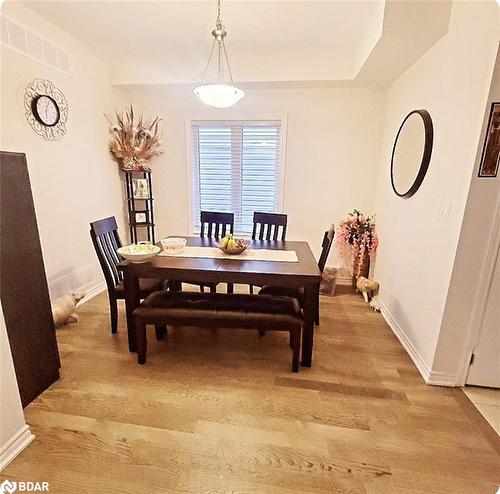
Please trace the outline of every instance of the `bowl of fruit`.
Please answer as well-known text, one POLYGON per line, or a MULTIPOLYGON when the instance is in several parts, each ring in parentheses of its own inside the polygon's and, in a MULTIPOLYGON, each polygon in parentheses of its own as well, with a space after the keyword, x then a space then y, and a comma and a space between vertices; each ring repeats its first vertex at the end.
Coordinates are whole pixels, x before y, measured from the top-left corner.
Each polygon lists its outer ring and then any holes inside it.
POLYGON ((250 245, 250 240, 243 239, 239 238, 235 238, 232 234, 227 234, 221 241, 218 245, 218 248, 225 253, 231 255, 235 255, 240 254, 246 250, 250 245))

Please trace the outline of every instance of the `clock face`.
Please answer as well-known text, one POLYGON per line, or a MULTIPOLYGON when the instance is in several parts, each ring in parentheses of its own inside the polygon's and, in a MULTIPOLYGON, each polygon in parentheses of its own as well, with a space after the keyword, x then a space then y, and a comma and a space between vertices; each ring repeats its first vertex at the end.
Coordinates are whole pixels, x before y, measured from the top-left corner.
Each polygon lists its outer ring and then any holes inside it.
POLYGON ((39 121, 44 125, 49 126, 53 126, 57 124, 60 118, 59 108, 55 100, 48 96, 44 95, 40 95, 33 100, 33 111, 35 118, 39 121))

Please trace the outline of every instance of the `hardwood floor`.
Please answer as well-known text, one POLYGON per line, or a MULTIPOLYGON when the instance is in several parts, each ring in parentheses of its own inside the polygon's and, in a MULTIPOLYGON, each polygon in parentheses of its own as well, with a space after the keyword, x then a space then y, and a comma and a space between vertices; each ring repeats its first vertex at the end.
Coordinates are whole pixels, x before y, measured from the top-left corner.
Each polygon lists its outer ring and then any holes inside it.
POLYGON ((150 328, 147 365, 138 366, 135 355, 128 352, 123 305, 120 310, 119 333, 111 335, 105 293, 79 308, 81 322, 57 331, 62 360, 62 378, 26 408, 26 417, 37 440, 4 470, 0 477, 20 481, 49 481, 51 493, 188 493, 192 494, 265 493, 288 494, 338 493, 399 494, 435 493, 494 494, 500 483, 500 456, 456 398, 460 390, 425 386, 412 363, 379 314, 372 312, 359 296, 346 292, 321 300, 322 322, 316 333, 313 366, 294 375, 289 370, 288 335, 270 331, 260 340, 256 332, 170 328, 167 341, 157 342, 150 328))

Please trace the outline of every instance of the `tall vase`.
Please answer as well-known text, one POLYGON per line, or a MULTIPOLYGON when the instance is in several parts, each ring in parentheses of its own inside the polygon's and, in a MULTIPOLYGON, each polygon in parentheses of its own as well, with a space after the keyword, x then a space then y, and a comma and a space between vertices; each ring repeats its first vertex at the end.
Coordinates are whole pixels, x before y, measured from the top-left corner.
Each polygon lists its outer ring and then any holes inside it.
POLYGON ((361 266, 359 264, 360 255, 360 251, 359 247, 354 246, 353 249, 352 261, 353 259, 352 267, 353 271, 352 278, 352 284, 353 288, 356 288, 356 284, 358 277, 364 277, 369 278, 370 260, 369 252, 365 250, 365 252, 361 266), (358 268, 360 267, 359 274, 358 273, 358 268))

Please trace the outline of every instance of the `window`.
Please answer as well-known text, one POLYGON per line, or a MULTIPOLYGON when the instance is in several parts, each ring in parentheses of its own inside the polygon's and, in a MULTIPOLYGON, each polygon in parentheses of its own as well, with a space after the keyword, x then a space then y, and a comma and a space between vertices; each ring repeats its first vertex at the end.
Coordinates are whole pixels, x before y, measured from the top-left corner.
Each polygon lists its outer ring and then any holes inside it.
POLYGON ((193 226, 195 232, 200 230, 200 210, 230 212, 235 213, 235 232, 248 233, 252 232, 254 211, 272 212, 280 210, 281 206, 281 121, 267 121, 263 122, 247 121, 219 122, 215 121, 193 121, 191 125, 193 226))

